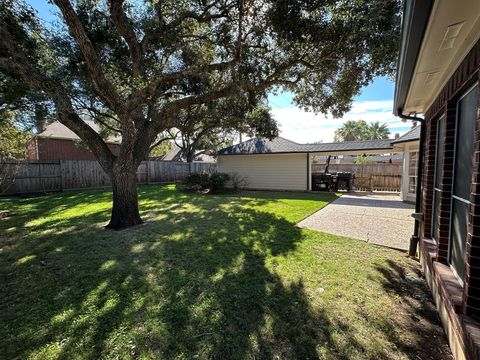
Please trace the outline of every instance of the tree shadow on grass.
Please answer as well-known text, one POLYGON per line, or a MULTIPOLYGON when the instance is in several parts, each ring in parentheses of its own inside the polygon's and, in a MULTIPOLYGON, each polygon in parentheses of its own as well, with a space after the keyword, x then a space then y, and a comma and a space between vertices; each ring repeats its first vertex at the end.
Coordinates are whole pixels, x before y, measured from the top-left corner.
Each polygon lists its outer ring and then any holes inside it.
MULTIPOLYGON (((102 211, 89 211, 78 216, 62 217, 40 222, 33 227, 35 231, 55 230, 67 228, 73 230, 77 227, 81 227, 107 223, 110 216, 111 204, 111 191, 107 189, 48 194, 43 196, 0 198, 0 210, 12 210, 16 215, 2 220, 1 227, 8 230, 12 233, 23 231, 32 219, 41 219, 47 212, 49 216, 62 213, 70 209, 78 208, 85 204, 100 203, 105 205, 102 211), (23 204, 28 204, 27 209, 22 208, 23 204), (81 222, 74 218, 81 218, 81 222)), ((227 201, 235 201, 239 204, 247 203, 252 206, 256 206, 283 200, 309 200, 332 201, 339 196, 333 193, 291 192, 248 191, 212 196, 189 194, 173 190, 175 186, 163 186, 151 185, 139 187, 138 191, 142 218, 146 219, 155 218, 156 213, 164 211, 165 205, 174 205, 179 206, 185 203, 207 206, 214 202, 221 203, 227 201)))
MULTIPOLYGON (((286 220, 244 205, 257 205, 270 199, 207 200, 203 197, 158 194, 144 204, 142 210, 161 220, 153 220, 142 226, 120 232, 107 232, 88 225, 98 223, 104 216, 104 210, 43 223, 34 227, 35 233, 3 248, 0 254, 0 269, 2 284, 0 291, 0 352, 7 358, 23 357, 94 358, 109 356, 123 358, 151 357, 162 358, 305 358, 318 358, 318 347, 327 345, 333 354, 343 357, 342 349, 337 349, 329 331, 332 325, 323 311, 312 308, 301 281, 285 282, 267 264, 267 257, 285 255, 294 250, 303 237, 301 230, 286 220), (58 233, 44 233, 51 228, 66 230, 58 233), (154 203, 157 195, 162 198, 162 207, 154 203)), ((63 201, 68 200, 70 206, 77 201, 74 194, 57 200, 46 199, 53 211, 63 211, 63 201)), ((30 215, 41 212, 47 204, 35 206, 30 215)), ((30 220, 18 219, 15 226, 22 227, 30 220)), ((356 344, 352 333, 350 341, 356 344)), ((101 193, 92 196, 108 196, 101 193)))
POLYGON ((64 213, 70 209, 77 209, 85 204, 100 203, 106 203, 107 207, 102 211, 89 211, 81 216, 86 216, 84 223, 90 224, 108 219, 111 196, 111 192, 105 191, 90 191, 88 192, 72 192, 60 194, 54 194, 30 198, 15 198, 1 199, 0 208, 3 204, 3 209, 9 210, 13 212, 12 216, 1 220, 0 227, 3 229, 8 229, 10 233, 26 232, 26 230, 44 231, 50 228, 54 230, 65 227, 79 225, 74 216, 70 217, 63 217, 64 213), (27 226, 33 220, 40 222, 34 226, 27 226), (55 219, 51 221, 41 221, 48 216, 55 219), (59 218, 54 218, 57 213, 59 218))
POLYGON ((257 200, 283 200, 287 199, 292 200, 313 200, 332 201, 340 197, 338 194, 330 192, 310 191, 300 192, 302 191, 253 191, 243 190, 236 193, 227 194, 219 195, 221 196, 233 198, 249 198, 257 200))
POLYGON ((396 314, 392 314, 391 318, 376 324, 388 337, 391 342, 395 343, 400 351, 414 358, 429 360, 444 359, 453 359, 451 352, 447 344, 446 337, 429 289, 418 266, 411 264, 405 267, 398 264, 391 260, 387 260, 384 266, 377 265, 376 269, 382 276, 382 286, 389 293, 399 297, 397 302, 398 308, 396 314))

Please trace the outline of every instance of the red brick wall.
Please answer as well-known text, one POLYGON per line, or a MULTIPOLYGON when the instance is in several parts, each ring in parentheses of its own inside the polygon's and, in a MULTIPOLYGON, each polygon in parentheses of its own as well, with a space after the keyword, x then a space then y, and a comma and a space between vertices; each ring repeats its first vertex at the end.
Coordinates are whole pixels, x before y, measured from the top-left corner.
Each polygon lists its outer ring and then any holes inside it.
MULTIPOLYGON (((29 146, 29 159, 33 160, 37 160, 37 155, 36 151, 38 150, 38 160, 94 160, 96 159, 93 153, 87 148, 77 145, 73 140, 37 138, 35 143, 35 138, 29 146)), ((109 147, 114 154, 118 154, 119 149, 119 145, 113 144, 108 144, 109 147)))
MULTIPOLYGON (((435 237, 437 241, 436 252, 436 261, 447 263, 449 235, 451 216, 452 179, 454 163, 454 152, 456 117, 456 106, 458 97, 473 83, 479 79, 480 59, 480 41, 472 49, 449 80, 425 115, 427 129, 425 149, 423 196, 422 208, 425 216, 422 226, 422 235, 427 238, 431 237, 431 225, 432 203, 434 171, 431 171, 433 164, 431 154, 435 152, 435 144, 433 136, 436 128, 436 122, 442 115, 446 116, 444 140, 444 156, 441 174, 441 182, 440 209, 438 218, 439 232, 435 237)), ((467 248, 465 260, 465 271, 462 304, 462 313, 480 319, 480 103, 479 103, 475 136, 475 149, 472 155, 473 163, 473 170, 470 200, 472 204, 469 211, 468 235, 466 235, 467 248)))

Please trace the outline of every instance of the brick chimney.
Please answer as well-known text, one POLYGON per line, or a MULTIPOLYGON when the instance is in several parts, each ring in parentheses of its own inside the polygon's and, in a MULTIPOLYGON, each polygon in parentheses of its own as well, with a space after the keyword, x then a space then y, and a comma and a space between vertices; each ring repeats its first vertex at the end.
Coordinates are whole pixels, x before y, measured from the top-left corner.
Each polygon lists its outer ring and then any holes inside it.
POLYGON ((45 130, 46 126, 46 120, 47 110, 41 105, 36 103, 34 112, 35 114, 35 126, 36 132, 37 134, 41 133, 45 130))

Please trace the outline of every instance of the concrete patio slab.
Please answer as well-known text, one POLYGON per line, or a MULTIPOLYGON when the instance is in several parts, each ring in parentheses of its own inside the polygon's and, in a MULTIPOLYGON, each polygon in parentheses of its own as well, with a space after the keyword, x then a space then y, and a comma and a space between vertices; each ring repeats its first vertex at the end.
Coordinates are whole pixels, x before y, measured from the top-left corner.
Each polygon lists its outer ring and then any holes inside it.
POLYGON ((327 206, 298 223, 300 227, 352 238, 380 245, 403 250, 407 250, 413 229, 414 221, 411 215, 414 211, 414 205, 403 203, 398 193, 370 193, 359 192, 345 194, 327 206))

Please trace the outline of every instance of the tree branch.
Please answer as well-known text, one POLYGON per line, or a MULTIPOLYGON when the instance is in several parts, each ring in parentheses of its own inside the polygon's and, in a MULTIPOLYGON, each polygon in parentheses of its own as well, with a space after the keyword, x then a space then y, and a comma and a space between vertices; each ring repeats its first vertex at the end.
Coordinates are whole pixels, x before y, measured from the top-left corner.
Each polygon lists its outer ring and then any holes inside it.
MULTIPOLYGON (((99 122, 101 124, 105 127, 112 131, 117 133, 120 134, 122 133, 121 130, 115 128, 111 126, 107 123, 105 121, 101 120, 97 117, 94 117, 95 121, 99 122)), ((97 113, 101 116, 107 116, 111 118, 111 116, 101 113, 97 113)))
POLYGON ((238 28, 238 32, 237 39, 235 47, 235 58, 238 62, 240 60, 242 53, 242 41, 243 29, 244 9, 244 0, 239 0, 239 10, 238 8, 239 13, 238 28))
POLYGON ((36 89, 44 92, 49 96, 56 106, 59 121, 73 131, 84 141, 88 144, 90 148, 97 156, 103 168, 109 173, 113 165, 114 157, 110 150, 99 134, 97 133, 80 118, 75 112, 66 90, 61 84, 46 77, 36 68, 28 64, 27 58, 15 42, 13 37, 7 29, 4 22, 0 20, 0 41, 8 50, 10 58, 0 57, 0 67, 18 75, 22 77, 27 84, 36 89))
POLYGON ((129 99, 127 103, 127 111, 130 112, 135 110, 139 105, 144 103, 146 100, 154 95, 161 84, 172 82, 178 80, 196 76, 206 72, 219 71, 224 71, 231 68, 237 63, 234 59, 233 61, 223 62, 194 67, 186 70, 182 70, 158 76, 145 87, 136 91, 129 99))
POLYGON ((123 6, 124 0, 109 0, 111 17, 112 21, 121 35, 125 40, 129 46, 132 62, 134 74, 138 76, 143 73, 143 50, 141 45, 138 40, 134 30, 132 22, 127 16, 123 10, 123 6))
POLYGON ((96 109, 93 105, 89 106, 84 102, 79 99, 75 99, 73 103, 77 102, 79 107, 84 110, 85 110, 91 114, 92 118, 99 122, 107 128, 111 130, 120 134, 122 133, 120 129, 115 128, 102 120, 98 119, 97 115, 98 116, 102 117, 106 117, 118 123, 119 123, 118 118, 115 117, 108 113, 100 111, 101 110, 96 109))
POLYGON ((74 38, 82 53, 89 72, 90 77, 101 98, 117 113, 124 113, 123 101, 111 82, 110 82, 104 77, 100 61, 96 52, 80 20, 71 5, 69 0, 53 0, 62 13, 64 20, 68 27, 70 34, 74 38))
MULTIPOLYGON (((156 142, 151 145, 150 147, 150 151, 161 144, 162 143, 166 141, 173 140, 174 140, 174 138, 170 136, 171 137, 166 137, 162 138, 156 142)), ((178 136, 178 133, 177 134, 178 136)))
POLYGON ((145 35, 141 44, 144 50, 151 42, 156 41, 167 31, 173 31, 187 19, 192 19, 199 23, 206 23, 214 20, 228 17, 228 13, 233 7, 235 3, 234 1, 229 5, 224 5, 220 7, 217 7, 218 12, 213 14, 209 11, 218 3, 214 2, 205 6, 201 14, 191 10, 183 11, 174 19, 168 23, 165 23, 162 13, 161 6, 161 0, 156 4, 157 16, 160 21, 160 29, 145 35))

